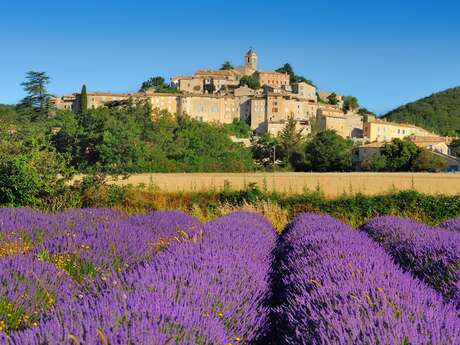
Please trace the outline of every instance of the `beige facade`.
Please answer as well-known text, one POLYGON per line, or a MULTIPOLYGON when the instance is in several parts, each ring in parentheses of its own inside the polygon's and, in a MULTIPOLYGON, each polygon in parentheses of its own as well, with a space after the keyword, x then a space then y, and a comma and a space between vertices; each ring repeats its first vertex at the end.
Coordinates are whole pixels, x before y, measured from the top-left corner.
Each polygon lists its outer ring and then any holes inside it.
POLYGON ((422 128, 413 125, 391 122, 384 121, 379 119, 372 119, 372 118, 365 122, 363 126, 364 137, 373 142, 375 141, 380 142, 386 142, 391 141, 396 138, 402 139, 406 137, 414 135, 417 136, 433 136, 433 134, 422 128))
MULTIPOLYGON (((275 137, 279 135, 287 125, 287 120, 283 121, 277 122, 272 122, 267 124, 267 133, 275 137)), ((311 131, 311 126, 309 122, 307 121, 296 121, 296 130, 301 132, 303 136, 304 135, 308 135, 311 131)))
POLYGON ((198 78, 191 76, 178 76, 171 78, 172 86, 183 92, 194 93, 204 93, 204 82, 203 78, 198 78))
POLYGON ((307 99, 312 100, 316 102, 317 100, 317 95, 316 93, 317 91, 315 87, 309 84, 304 82, 299 82, 301 83, 294 83, 292 86, 292 92, 293 92, 307 99))
POLYGON ((67 95, 65 95, 60 97, 56 97, 52 98, 52 102, 57 109, 62 110, 74 111, 76 112, 80 110, 80 95, 76 93, 73 94, 67 95))
POLYGON ((129 94, 118 94, 107 92, 95 92, 93 93, 88 93, 87 95, 87 99, 88 109, 95 109, 103 106, 108 103, 115 101, 127 100, 132 96, 129 94))
POLYGON ((150 104, 154 113, 162 110, 166 110, 172 114, 178 113, 179 105, 180 101, 180 97, 178 94, 166 93, 147 93, 146 97, 150 104))
POLYGON ((240 119, 240 106, 238 98, 227 96, 205 95, 185 95, 181 97, 180 102, 179 114, 185 114, 197 120, 207 122, 216 122, 224 124, 228 123, 232 123, 233 119, 240 119))
POLYGON ((350 113, 346 113, 340 108, 336 106, 328 105, 320 105, 318 109, 317 117, 318 123, 320 130, 333 130, 337 132, 337 134, 345 138, 363 138, 363 118, 361 115, 350 113))
POLYGON ((281 126, 284 127, 285 123, 291 116, 303 126, 309 125, 312 118, 316 117, 318 105, 314 101, 310 101, 306 99, 297 97, 291 94, 275 93, 269 93, 261 96, 254 97, 250 99, 251 117, 251 128, 259 133, 272 132, 277 132, 277 128, 281 126), (269 128, 275 128, 272 130, 269 128))
POLYGON ((273 71, 255 71, 254 76, 258 79, 261 86, 266 85, 274 87, 278 87, 281 88, 281 87, 289 85, 289 74, 287 73, 280 73, 273 71))
MULTIPOLYGON (((95 109, 103 106, 108 103, 115 101, 126 100, 133 96, 133 94, 118 94, 107 92, 94 92, 92 93, 87 93, 87 105, 88 109, 95 109)), ((67 110, 77 112, 81 112, 81 108, 80 93, 75 93, 71 95, 67 95, 52 99, 57 109, 63 110, 67 110)))
POLYGON ((446 138, 441 137, 437 136, 410 136, 409 139, 419 147, 422 147, 434 152, 440 153, 446 155, 450 154, 449 153, 449 146, 448 146, 446 138))

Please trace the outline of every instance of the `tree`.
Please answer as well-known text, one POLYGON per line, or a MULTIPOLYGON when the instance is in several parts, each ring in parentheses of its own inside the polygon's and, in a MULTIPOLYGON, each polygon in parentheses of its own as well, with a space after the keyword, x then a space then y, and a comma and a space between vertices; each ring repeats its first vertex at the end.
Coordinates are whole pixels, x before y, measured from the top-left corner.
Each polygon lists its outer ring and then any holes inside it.
POLYGON ((460 139, 457 139, 453 141, 452 142, 450 145, 450 152, 453 156, 460 157, 460 139))
POLYGON ((285 63, 282 67, 277 69, 276 72, 281 73, 286 73, 289 75, 290 79, 290 84, 302 82, 305 82, 315 87, 316 87, 314 83, 310 80, 302 76, 298 75, 295 74, 293 69, 291 65, 289 63, 285 63))
POLYGON ((437 172, 444 171, 448 166, 447 160, 435 155, 435 154, 423 148, 419 153, 415 160, 414 159, 413 165, 411 171, 418 171, 437 172))
POLYGON ((352 162, 353 144, 352 142, 341 137, 334 130, 327 130, 317 134, 307 145, 305 157, 310 170, 319 172, 336 171, 350 171, 352 167, 352 162))
POLYGON ((50 144, 45 137, 30 138, 26 141, 22 141, 15 144, 16 151, 8 150, 10 152, 0 151, 0 204, 11 206, 40 206, 43 200, 51 196, 60 195, 65 187, 65 183, 72 176, 72 170, 66 167, 68 164, 65 158, 56 151, 50 144))
POLYGON ((214 83, 209 83, 204 85, 204 91, 210 94, 212 94, 216 91, 216 87, 215 87, 214 83))
POLYGON ((336 94, 334 93, 332 93, 327 97, 329 104, 333 105, 337 105, 338 103, 338 99, 336 94))
POLYGON ((302 130, 298 130, 296 127, 296 122, 292 114, 288 119, 286 125, 281 132, 278 137, 279 144, 280 148, 279 156, 283 160, 285 164, 292 164, 292 160, 295 154, 300 152, 304 139, 302 134, 302 130))
POLYGON ((154 76, 156 77, 152 77, 146 81, 143 82, 141 86, 140 91, 146 91, 149 89, 153 89, 157 91, 168 87, 169 86, 165 85, 165 80, 163 77, 159 76, 154 76))
POLYGON ((88 102, 87 95, 86 85, 84 83, 81 90, 80 98, 81 110, 82 111, 86 111, 87 109, 88 102))
POLYGON ((375 116, 376 114, 374 112, 370 111, 367 109, 363 107, 360 107, 357 112, 358 114, 363 115, 373 115, 375 116))
POLYGON ((251 139, 252 146, 251 147, 253 157, 257 164, 266 168, 273 167, 275 163, 276 157, 276 149, 279 145, 277 139, 273 137, 267 133, 260 135, 254 135, 251 139))
POLYGON ((386 157, 387 165, 385 171, 409 171, 412 169, 414 162, 420 153, 421 149, 412 142, 408 140, 394 139, 392 143, 388 143, 384 145, 381 151, 381 154, 386 157))
POLYGON ((234 69, 234 67, 229 61, 225 61, 227 62, 224 62, 224 64, 222 64, 221 70, 229 70, 234 69))
POLYGON ((26 75, 26 80, 21 84, 28 95, 20 102, 21 106, 33 109, 41 114, 47 114, 48 108, 49 108, 50 94, 48 94, 46 87, 50 82, 50 77, 44 72, 29 71, 26 75))
POLYGON ((252 133, 252 129, 248 123, 242 120, 234 118, 231 124, 225 124, 224 127, 228 129, 231 134, 236 136, 238 138, 250 138, 252 133))
POLYGON ((436 93, 418 100, 414 102, 408 103, 389 112, 384 117, 390 121, 414 124, 421 127, 432 131, 441 135, 460 136, 460 86, 440 92, 436 93))
POLYGON ((372 154, 365 157, 361 163, 361 169, 365 171, 374 171, 378 172, 382 171, 386 171, 387 167, 387 160, 386 156, 381 154, 380 152, 377 152, 372 154))
POLYGON ((255 90, 260 88, 260 83, 258 79, 256 77, 252 76, 243 76, 240 80, 240 86, 244 86, 245 85, 249 87, 250 88, 255 90))
POLYGON ((345 96, 343 106, 344 110, 349 111, 353 111, 358 109, 359 107, 358 99, 356 97, 352 96, 345 96))

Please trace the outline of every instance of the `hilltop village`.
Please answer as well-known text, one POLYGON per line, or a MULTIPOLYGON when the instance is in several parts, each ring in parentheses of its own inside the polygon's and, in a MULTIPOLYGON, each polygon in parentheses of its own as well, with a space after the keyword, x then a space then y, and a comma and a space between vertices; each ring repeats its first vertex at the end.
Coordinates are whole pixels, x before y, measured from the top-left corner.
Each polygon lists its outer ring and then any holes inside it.
MULTIPOLYGON (((276 136, 281 132, 290 118, 295 120, 297 128, 305 135, 311 132, 313 125, 320 131, 331 129, 341 136, 357 141, 361 146, 359 152, 360 159, 379 150, 385 142, 389 142, 395 139, 409 138, 418 146, 426 148, 440 155, 448 156, 448 138, 441 137, 422 128, 409 124, 390 122, 381 119, 352 103, 347 104, 345 97, 331 92, 319 91, 312 83, 305 79, 297 80, 287 71, 279 70, 275 71, 258 69, 258 57, 255 51, 251 49, 244 55, 243 65, 235 68, 226 62, 220 70, 199 69, 193 75, 173 76, 166 92, 160 89, 148 88, 138 92, 119 94, 104 92, 87 92, 87 108, 98 108, 110 102, 132 99, 144 100, 150 103, 154 114, 161 110, 166 110, 172 114, 187 115, 200 121, 229 124, 236 120, 246 121, 255 133, 261 134, 266 133, 276 136)), ((52 99, 57 108, 77 112, 81 111, 81 93, 75 93, 52 99)))

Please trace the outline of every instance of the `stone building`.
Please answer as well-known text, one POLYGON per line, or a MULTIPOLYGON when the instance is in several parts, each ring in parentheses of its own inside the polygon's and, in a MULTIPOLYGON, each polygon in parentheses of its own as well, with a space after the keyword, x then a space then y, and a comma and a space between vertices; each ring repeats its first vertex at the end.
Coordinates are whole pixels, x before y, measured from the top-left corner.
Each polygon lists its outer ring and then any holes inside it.
POLYGON ((153 92, 144 94, 140 93, 136 94, 138 98, 143 98, 148 100, 154 113, 162 110, 166 110, 172 114, 178 113, 180 106, 181 97, 177 94, 171 93, 157 93, 153 92))
POLYGON ((261 86, 268 85, 268 86, 277 87, 281 88, 289 85, 289 74, 287 73, 281 73, 273 71, 268 71, 264 70, 266 71, 255 71, 254 76, 258 79, 261 86))
MULTIPOLYGON (((387 122, 368 115, 365 120, 362 116, 351 112, 346 114, 342 109, 343 97, 337 95, 338 105, 332 105, 323 103, 331 93, 322 91, 318 93, 315 87, 305 82, 290 84, 289 74, 274 71, 258 70, 258 56, 251 48, 244 56, 242 66, 222 70, 200 69, 190 76, 176 76, 171 78, 171 85, 181 92, 175 93, 163 93, 151 91, 120 94, 105 92, 91 92, 87 94, 89 109, 101 107, 110 102, 131 99, 135 101, 149 101, 154 115, 162 110, 181 115, 185 114, 200 121, 208 122, 231 123, 235 118, 249 122, 252 129, 258 133, 270 133, 275 135, 283 128, 290 117, 295 120, 299 129, 306 133, 310 131, 313 121, 317 121, 320 130, 332 129, 345 138, 365 138, 370 141, 382 142, 409 136, 425 137, 433 135, 422 128, 411 125, 387 122), (256 90, 240 85, 241 77, 252 76, 260 81, 261 87, 256 90)), ((81 110, 80 94, 75 93, 53 99, 57 108, 77 112, 81 110)), ((439 144, 433 143, 440 150, 444 153, 439 144)))
MULTIPOLYGON (((108 103, 115 101, 126 100, 136 94, 119 94, 107 92, 93 92, 91 93, 87 93, 87 105, 88 109, 93 109, 101 107, 108 103)), ((52 101, 57 109, 65 110, 69 110, 75 112, 81 112, 81 101, 79 93, 73 93, 73 94, 60 97, 56 97, 52 99, 52 101)))
POLYGON ((292 84, 292 92, 297 94, 307 99, 312 101, 317 102, 317 91, 315 87, 305 82, 299 82, 301 83, 296 83, 292 84))
POLYGON ((216 122, 224 124, 232 123, 234 119, 241 119, 239 100, 241 99, 229 96, 209 95, 204 94, 202 95, 183 95, 180 99, 179 108, 177 113, 183 115, 187 115, 197 120, 205 122, 216 122))
POLYGON ((197 78, 193 76, 177 76, 172 78, 171 79, 171 85, 175 88, 183 92, 194 93, 204 93, 204 79, 200 78, 197 78))
POLYGON ((56 108, 62 110, 66 110, 76 112, 80 111, 80 94, 74 93, 70 94, 59 97, 55 97, 51 99, 51 101, 56 108))
POLYGON ((318 109, 317 116, 318 125, 320 130, 334 130, 341 136, 345 138, 363 138, 363 116, 351 113, 345 113, 341 108, 337 106, 320 104, 318 109))
POLYGON ((402 139, 409 136, 435 136, 434 134, 420 127, 414 125, 401 123, 390 122, 383 120, 370 116, 369 115, 363 125, 363 133, 365 138, 372 142, 376 141, 379 142, 384 142, 391 141, 396 138, 402 139))

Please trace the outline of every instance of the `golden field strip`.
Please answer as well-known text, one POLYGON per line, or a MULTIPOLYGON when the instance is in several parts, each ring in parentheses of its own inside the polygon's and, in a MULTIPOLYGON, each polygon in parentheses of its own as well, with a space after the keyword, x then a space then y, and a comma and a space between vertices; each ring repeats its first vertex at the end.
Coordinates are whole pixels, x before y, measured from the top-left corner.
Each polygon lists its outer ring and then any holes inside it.
POLYGON ((165 192, 182 192, 220 190, 227 188, 234 190, 242 190, 254 182, 262 190, 291 194, 298 194, 309 191, 319 191, 329 197, 339 196, 344 194, 351 195, 358 193, 373 195, 396 191, 412 189, 422 193, 431 194, 460 195, 460 173, 446 173, 299 173, 288 172, 284 173, 156 173, 134 174, 124 178, 108 178, 107 183, 111 184, 153 187, 165 192))

